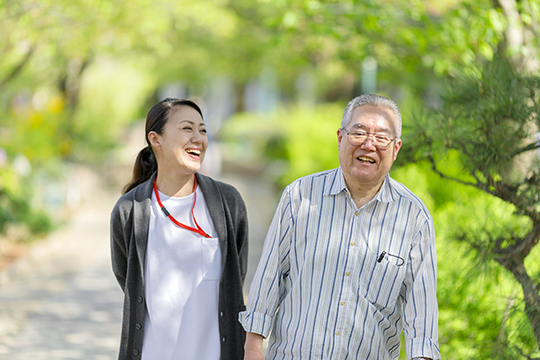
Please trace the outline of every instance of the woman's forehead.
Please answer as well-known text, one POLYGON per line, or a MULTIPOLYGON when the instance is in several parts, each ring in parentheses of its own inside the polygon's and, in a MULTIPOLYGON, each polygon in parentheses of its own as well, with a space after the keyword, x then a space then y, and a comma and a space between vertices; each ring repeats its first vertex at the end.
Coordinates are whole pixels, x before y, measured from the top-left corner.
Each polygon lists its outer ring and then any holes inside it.
POLYGON ((194 124, 204 124, 202 117, 198 111, 193 108, 189 106, 175 106, 171 111, 170 115, 170 119, 177 123, 183 122, 184 121, 188 121, 194 124))

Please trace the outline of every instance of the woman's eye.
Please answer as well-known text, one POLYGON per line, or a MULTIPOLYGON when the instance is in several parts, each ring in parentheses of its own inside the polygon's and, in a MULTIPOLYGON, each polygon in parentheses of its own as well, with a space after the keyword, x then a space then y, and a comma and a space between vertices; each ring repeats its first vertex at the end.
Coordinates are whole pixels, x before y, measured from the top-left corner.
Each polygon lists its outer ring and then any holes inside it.
POLYGON ((202 129, 199 131, 203 134, 207 134, 207 130, 206 129, 202 129))
POLYGON ((191 127, 187 126, 183 128, 183 130, 187 130, 191 131, 193 129, 191 127))

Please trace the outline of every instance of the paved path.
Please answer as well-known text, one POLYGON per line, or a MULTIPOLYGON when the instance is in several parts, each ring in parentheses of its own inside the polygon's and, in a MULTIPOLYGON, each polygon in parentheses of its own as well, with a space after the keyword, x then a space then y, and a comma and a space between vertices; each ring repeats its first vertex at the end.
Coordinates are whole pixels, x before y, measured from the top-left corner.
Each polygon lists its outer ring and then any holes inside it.
POLYGON ((109 216, 114 198, 108 194, 96 192, 77 212, 68 226, 34 246, 26 257, 19 260, 10 271, 10 280, 0 286, 0 359, 34 360, 71 359, 114 359, 117 351, 120 327, 122 294, 112 274, 109 258, 108 229, 109 216))
MULTIPOLYGON (((9 281, 0 284, 0 359, 31 360, 103 360, 116 358, 120 331, 122 294, 112 274, 109 255, 109 216, 113 205, 119 195, 118 191, 106 192, 93 189, 68 226, 33 247, 29 254, 8 271, 9 281)), ((256 177, 233 175, 223 175, 221 179, 235 185, 242 194, 247 203, 251 237, 249 267, 245 290, 249 291, 249 285, 259 258, 263 240, 277 201, 271 187, 256 177)))

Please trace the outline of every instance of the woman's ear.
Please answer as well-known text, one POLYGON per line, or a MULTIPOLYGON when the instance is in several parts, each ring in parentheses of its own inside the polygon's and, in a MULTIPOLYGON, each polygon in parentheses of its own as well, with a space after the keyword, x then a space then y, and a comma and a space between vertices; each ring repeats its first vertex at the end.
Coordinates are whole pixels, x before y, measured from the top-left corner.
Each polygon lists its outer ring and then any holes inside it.
POLYGON ((159 148, 160 146, 160 144, 161 136, 156 133, 157 132, 151 131, 148 135, 148 140, 153 148, 159 148))

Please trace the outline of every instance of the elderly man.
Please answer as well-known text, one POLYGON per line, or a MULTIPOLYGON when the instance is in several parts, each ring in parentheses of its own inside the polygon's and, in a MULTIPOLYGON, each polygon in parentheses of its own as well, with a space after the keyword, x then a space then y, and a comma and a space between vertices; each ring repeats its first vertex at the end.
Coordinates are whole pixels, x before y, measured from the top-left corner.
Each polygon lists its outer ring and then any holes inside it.
POLYGON ((340 167, 298 179, 288 186, 283 193, 266 238, 260 262, 251 286, 247 310, 240 313, 239 319, 248 334, 245 345, 245 359, 264 359, 262 342, 270 335, 267 359, 363 359, 398 359, 400 351, 400 334, 404 332, 408 359, 440 359, 437 335, 438 309, 436 295, 436 258, 433 220, 423 202, 403 185, 390 178, 389 171, 401 147, 401 113, 393 101, 377 95, 363 95, 352 100, 346 107, 340 128, 337 132, 340 167))

